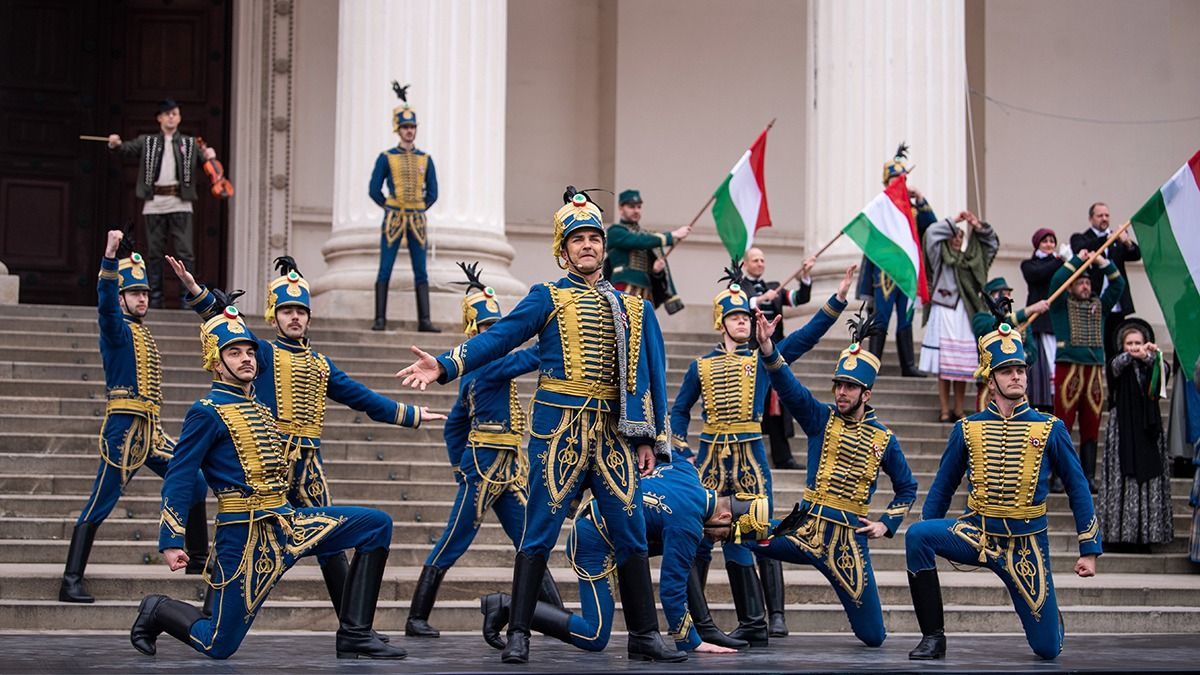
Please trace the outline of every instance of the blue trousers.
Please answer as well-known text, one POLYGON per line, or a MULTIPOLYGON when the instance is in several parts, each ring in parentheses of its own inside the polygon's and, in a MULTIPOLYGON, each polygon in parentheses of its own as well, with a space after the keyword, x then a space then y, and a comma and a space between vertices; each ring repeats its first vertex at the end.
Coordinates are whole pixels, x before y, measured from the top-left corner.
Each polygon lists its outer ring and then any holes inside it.
MULTIPOLYGON (((130 479, 137 473, 138 469, 131 470, 123 478, 121 469, 126 437, 136 419, 129 415, 111 415, 106 418, 102 434, 104 441, 101 450, 102 456, 91 491, 76 524, 91 523, 98 526, 111 514, 130 479)), ((175 442, 166 436, 163 451, 150 450, 142 464, 161 477, 165 475, 175 442)), ((193 490, 194 500, 192 505, 203 502, 209 490, 202 474, 198 469, 193 490)))
POLYGON ((986 539, 986 562, 979 562, 981 546, 980 530, 971 522, 961 519, 939 519, 915 523, 908 530, 906 536, 906 555, 908 572, 936 569, 936 557, 940 556, 956 563, 986 567, 1002 579, 1012 598, 1015 609, 1021 620, 1028 642, 1035 653, 1043 659, 1055 659, 1061 651, 1064 637, 1051 576, 1048 537, 1045 531, 1030 535, 1009 537, 988 535, 986 539))
POLYGON ((896 331, 900 332, 912 326, 912 318, 908 312, 909 300, 898 288, 894 288, 891 293, 885 296, 882 288, 876 284, 874 288, 874 303, 879 323, 886 329, 890 322, 893 310, 896 314, 896 331))
POLYGON ((448 570, 466 552, 476 535, 485 514, 491 509, 495 512, 505 532, 515 547, 519 547, 524 530, 526 506, 526 478, 518 473, 517 449, 507 450, 468 447, 463 454, 463 459, 455 476, 458 486, 456 497, 445 529, 424 564, 448 570))
MULTIPOLYGON (((410 233, 405 238, 410 256, 414 277, 414 286, 428 282, 426 266, 426 246, 410 233)), ((389 244, 386 233, 381 233, 380 246, 380 265, 376 281, 386 283, 390 281, 394 264, 401 244, 400 237, 389 244)))
MULTIPOLYGON (((721 497, 742 493, 768 496, 773 511, 772 480, 770 465, 763 441, 760 437, 751 440, 714 443, 701 439, 696 457, 696 464, 702 483, 706 488, 716 490, 721 497)), ((753 554, 745 547, 724 541, 722 545, 726 560, 744 566, 754 565, 753 554)), ((701 558, 711 559, 712 541, 705 538, 698 553, 701 558)))
MULTIPOLYGON (((299 456, 292 465, 289 490, 287 495, 289 504, 294 507, 326 507, 332 505, 331 494, 323 467, 323 461, 319 447, 304 447, 299 449, 299 456)), ((318 562, 322 567, 332 558, 342 555, 342 551, 331 551, 318 556, 318 562)))
POLYGON ((530 465, 528 502, 520 550, 529 555, 548 556, 555 543, 572 503, 586 489, 590 491, 606 524, 617 564, 622 564, 632 555, 647 553, 646 531, 635 451, 617 431, 617 414, 593 409, 559 408, 535 401, 528 450, 530 465))
POLYGON ((392 520, 387 513, 374 508, 336 507, 300 508, 283 517, 289 526, 285 529, 278 518, 266 512, 258 512, 256 522, 248 523, 245 514, 218 514, 212 577, 214 610, 211 617, 200 619, 191 625, 189 644, 200 653, 216 659, 225 659, 235 653, 252 625, 257 612, 284 573, 302 557, 336 554, 353 547, 360 553, 389 547, 392 533, 392 520))
POLYGON ((602 651, 607 645, 611 635, 615 606, 613 583, 615 565, 613 547, 595 501, 589 501, 576 517, 572 531, 568 538, 566 548, 567 556, 577 575, 581 607, 581 614, 573 614, 569 623, 570 643, 578 648, 589 651, 602 651), (584 517, 585 511, 590 512, 589 517, 584 517))
POLYGON ((866 536, 857 534, 852 527, 816 518, 809 518, 794 535, 774 539, 766 546, 747 543, 757 555, 790 563, 811 565, 821 572, 831 584, 843 606, 854 634, 868 647, 880 647, 886 636, 878 588, 875 580, 866 536))

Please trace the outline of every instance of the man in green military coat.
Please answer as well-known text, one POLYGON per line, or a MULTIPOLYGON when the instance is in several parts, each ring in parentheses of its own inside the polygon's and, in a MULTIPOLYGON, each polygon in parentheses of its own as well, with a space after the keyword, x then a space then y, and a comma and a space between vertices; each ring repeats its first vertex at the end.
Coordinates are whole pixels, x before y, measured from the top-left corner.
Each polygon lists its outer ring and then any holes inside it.
POLYGON ((640 225, 643 203, 640 191, 636 189, 626 189, 618 195, 620 222, 609 227, 607 231, 608 258, 612 265, 609 280, 618 291, 654 301, 651 290, 653 286, 652 278, 658 278, 666 273, 666 261, 655 252, 682 242, 691 232, 690 226, 682 226, 670 232, 654 232, 643 230, 640 225))

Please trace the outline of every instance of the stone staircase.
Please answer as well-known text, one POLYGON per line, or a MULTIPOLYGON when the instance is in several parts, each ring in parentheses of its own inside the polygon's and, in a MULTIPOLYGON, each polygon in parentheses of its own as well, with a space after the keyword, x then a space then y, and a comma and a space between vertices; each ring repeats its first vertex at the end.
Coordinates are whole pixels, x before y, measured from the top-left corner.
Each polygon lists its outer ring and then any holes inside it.
MULTIPOLYGON (((0 314, 0 630, 127 631, 141 596, 154 591, 197 600, 203 592, 199 577, 168 573, 156 549, 160 479, 147 471, 137 476, 98 536, 86 575, 95 605, 59 604, 56 592, 73 523, 89 491, 98 463, 96 441, 105 404, 94 308, 7 305, 0 314)), ((420 566, 445 523, 455 491, 438 423, 414 431, 376 424, 359 413, 331 403, 328 410, 323 452, 335 502, 385 508, 396 521, 391 554, 376 627, 401 632, 420 566)), ((1070 572, 1077 554, 1073 524, 1064 495, 1050 498, 1052 566, 1068 631, 1095 633, 1200 633, 1200 580, 1186 556, 1189 481, 1172 482, 1177 541, 1149 554, 1107 554, 1100 559, 1098 577, 1080 580, 1070 572)), ((454 401, 454 387, 436 387, 420 395, 401 390, 391 374, 408 361, 408 345, 415 343, 433 353, 453 346, 460 336, 450 333, 434 336, 403 330, 374 334, 363 321, 331 325, 316 318, 313 342, 349 374, 384 394, 446 412, 454 401)), ((949 427, 935 422, 938 406, 933 380, 901 380, 890 354, 873 396, 881 420, 896 432, 921 486, 916 513, 935 472, 949 427)), ((446 577, 431 622, 445 631, 476 631, 479 625, 478 596, 509 587, 513 549, 495 519, 484 523, 472 548, 446 577)), ((166 372, 164 421, 168 433, 177 435, 185 409, 207 390, 208 376, 199 368, 198 321, 188 312, 159 310, 149 322, 163 355, 166 372)), ((984 571, 958 571, 943 563, 943 589, 951 631, 1016 632, 1021 628, 999 579, 984 571)), ((334 629, 336 625, 317 566, 305 559, 277 586, 256 624, 256 629, 334 629)), ((844 632, 849 629, 827 581, 813 569, 787 565, 788 624, 796 632, 844 632)), ((876 542, 872 552, 888 627, 893 632, 916 631, 904 574, 903 528, 897 537, 876 542)), ((666 333, 672 399, 690 359, 712 347, 711 335, 666 333)), ((825 391, 832 363, 845 335, 838 325, 829 340, 796 364, 795 371, 817 391, 825 391)), ((719 550, 708 590, 718 623, 729 628, 736 621, 719 550)), ((776 471, 775 482, 777 509, 785 512, 801 496, 803 472, 776 471)), ((579 595, 559 546, 549 562, 569 604, 575 606, 579 595)), ((885 476, 874 499, 875 514, 885 506, 892 493, 885 476)), ((533 379, 521 383, 527 397, 533 390, 533 379)), ((794 440, 794 452, 802 458, 803 440, 794 440)), ((269 330, 254 320, 251 327, 266 335, 269 330)))

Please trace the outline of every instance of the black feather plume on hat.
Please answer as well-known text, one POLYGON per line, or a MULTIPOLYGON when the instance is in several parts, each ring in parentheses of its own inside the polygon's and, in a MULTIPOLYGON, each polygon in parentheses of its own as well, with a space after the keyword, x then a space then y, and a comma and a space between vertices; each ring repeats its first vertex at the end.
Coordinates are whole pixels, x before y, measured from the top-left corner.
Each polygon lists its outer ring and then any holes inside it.
POLYGON ((727 286, 734 284, 741 286, 744 282, 744 273, 737 258, 731 258, 731 264, 723 269, 724 275, 718 280, 721 282, 727 282, 727 286))
POLYGON ((903 140, 898 147, 895 153, 894 158, 897 160, 907 160, 909 147, 903 140))
POLYGON ((454 282, 460 284, 465 283, 467 286, 466 293, 470 293, 474 288, 484 292, 487 288, 482 282, 480 277, 479 262, 473 262, 468 264, 463 262, 456 263, 467 277, 467 282, 454 282))
POLYGON ((303 274, 299 270, 294 259, 290 256, 278 256, 274 261, 274 265, 280 275, 286 275, 292 271, 296 272, 299 276, 303 277, 303 274))
POLYGON ((116 254, 118 260, 131 256, 136 248, 136 241, 133 234, 134 226, 132 221, 127 221, 121 228, 123 235, 123 239, 119 242, 116 254))
POLYGON ((868 315, 864 316, 866 305, 865 300, 854 316, 846 321, 850 329, 851 341, 855 343, 862 343, 871 336, 884 333, 886 329, 883 323, 878 320, 878 314, 873 311, 868 315))
POLYGON ((587 201, 593 204, 602 213, 604 212, 603 208, 591 197, 590 192, 594 191, 605 192, 613 195, 612 191, 601 188, 576 189, 573 185, 569 185, 564 189, 563 200, 563 204, 571 203, 575 194, 583 194, 587 201))
POLYGON ((994 320, 992 330, 997 329, 1001 324, 1009 321, 1009 315, 1012 311, 1013 299, 1009 297, 992 298, 990 294, 982 292, 982 296, 994 320))
POLYGON ((240 289, 235 290, 231 293, 227 293, 221 289, 213 287, 208 290, 217 300, 217 307, 222 308, 235 304, 238 298, 244 295, 244 291, 240 289))
POLYGON ((398 97, 402 102, 407 103, 407 89, 412 85, 408 84, 401 86, 396 80, 392 80, 392 86, 393 90, 398 97))

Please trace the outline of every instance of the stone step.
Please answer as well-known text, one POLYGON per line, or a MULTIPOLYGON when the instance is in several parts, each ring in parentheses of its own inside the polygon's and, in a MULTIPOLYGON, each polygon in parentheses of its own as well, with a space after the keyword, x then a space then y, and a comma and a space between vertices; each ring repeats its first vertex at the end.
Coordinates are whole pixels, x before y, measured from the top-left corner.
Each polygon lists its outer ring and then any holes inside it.
MULTIPOLYGON (((1099 565, 1102 571, 1159 574, 1189 573, 1195 569, 1183 552, 1157 552, 1144 554, 1104 554, 1099 565)), ((156 532, 139 541, 111 540, 102 529, 92 551, 90 562, 124 564, 161 564, 156 532)), ((1 539, 0 544, 0 563, 28 563, 61 564, 66 558, 68 541, 60 539, 1 539)), ((462 567, 511 567, 514 551, 510 542, 494 544, 474 544, 457 564, 462 567)), ((905 567, 903 534, 894 538, 881 540, 873 544, 871 551, 873 565, 876 570, 903 571, 905 567)), ((1052 533, 1049 539, 1054 574, 1070 574, 1079 553, 1074 534, 1052 533)), ((423 565, 432 547, 427 541, 397 541, 393 540, 389 565, 399 567, 423 565)), ((551 565, 568 566, 562 549, 569 530, 569 522, 560 533, 558 545, 551 556, 551 565)), ((714 552, 714 569, 722 568, 724 558, 719 546, 714 552)))
MULTIPOLYGON (((1091 605, 1112 607, 1143 604, 1152 606, 1189 607, 1200 613, 1200 578, 1189 575, 1162 576, 1151 579, 1135 574, 1104 574, 1087 580, 1070 575, 1054 579, 1059 606, 1091 605)), ((169 572, 164 565, 91 565, 86 572, 88 591, 101 600, 132 600, 154 592, 189 600, 202 599, 205 586, 200 577, 169 572)), ((0 564, 0 600, 43 600, 56 598, 62 571, 61 564, 0 564)), ((952 605, 1001 606, 1010 600, 1002 580, 986 571, 960 572, 945 566, 940 575, 944 603, 952 605)), ((455 567, 449 571, 438 593, 438 601, 469 601, 493 592, 507 592, 511 584, 511 569, 500 567, 455 567)), ((785 564, 785 604, 803 611, 808 606, 839 602, 825 577, 813 568, 785 564)), ((316 565, 301 565, 288 572, 270 596, 273 601, 323 600, 328 596, 322 575, 316 565)), ((416 567, 388 567, 380 594, 380 601, 404 601, 411 598, 421 569, 416 567)), ((876 577, 883 605, 911 603, 906 572, 880 571, 876 577)), ((733 603, 727 576, 722 570, 711 570, 705 592, 710 603, 733 603)), ((566 602, 579 602, 580 594, 576 576, 568 566, 551 570, 566 602)), ((657 560, 652 560, 652 577, 657 588, 659 576, 657 560)))
MULTIPOLYGON (((140 600, 100 600, 91 605, 79 605, 48 600, 0 600, 0 630, 99 630, 128 631, 140 600)), ((1123 633, 1200 633, 1200 613, 1190 608, 1137 605, 1124 606, 1087 606, 1061 607, 1068 634, 1108 633, 1120 625, 1123 633)), ((259 611, 254 626, 255 631, 305 630, 334 631, 338 623, 327 600, 278 600, 271 598, 259 611)), ((945 612, 947 630, 953 633, 1021 633, 1021 624, 1009 603, 990 606, 946 605, 945 612)), ((840 633, 849 631, 841 604, 815 604, 786 610, 788 626, 794 633, 840 633)), ((478 600, 439 601, 430 620, 443 631, 478 632, 481 621, 478 600)), ((374 627, 388 634, 401 635, 409 610, 408 600, 379 602, 374 627)), ((884 624, 890 633, 913 633, 919 630, 910 603, 883 605, 884 624)), ((728 628, 737 624, 732 604, 719 603, 710 606, 717 625, 728 628)), ((619 604, 612 621, 614 633, 625 631, 619 604)), ((568 608, 579 612, 577 603, 570 603, 568 608)), ((659 625, 666 625, 660 614, 659 625)))

